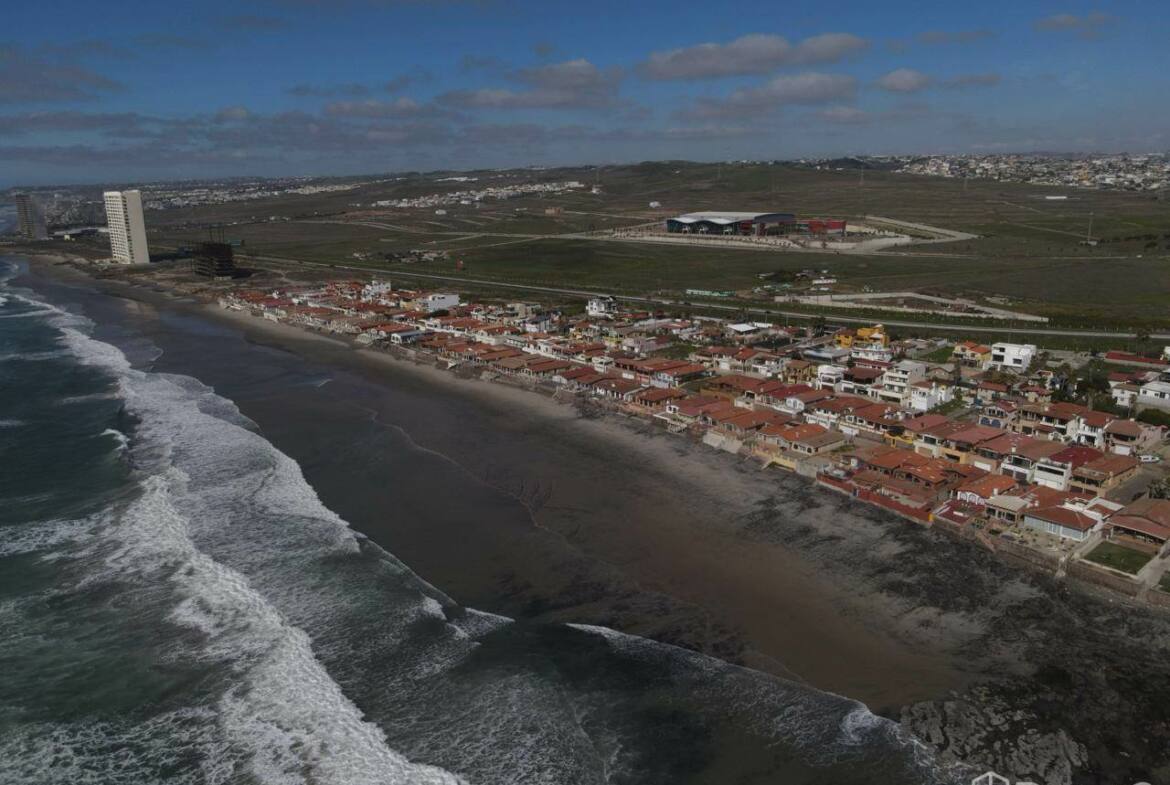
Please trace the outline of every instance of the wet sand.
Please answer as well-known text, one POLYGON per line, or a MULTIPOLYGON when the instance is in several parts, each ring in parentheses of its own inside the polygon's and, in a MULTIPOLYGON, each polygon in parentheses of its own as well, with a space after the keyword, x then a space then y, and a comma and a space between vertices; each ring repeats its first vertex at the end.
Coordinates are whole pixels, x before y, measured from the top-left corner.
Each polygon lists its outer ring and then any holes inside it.
MULTIPOLYGON (((970 682, 948 651, 954 642, 888 621, 885 599, 861 593, 841 575, 826 571, 777 538, 764 542, 747 528, 766 509, 769 528, 815 524, 840 531, 906 526, 776 470, 761 472, 757 465, 662 432, 648 424, 614 417, 582 418, 571 406, 507 385, 467 379, 374 350, 355 350, 345 341, 212 306, 197 307, 205 316, 241 329, 249 341, 291 352, 323 367, 343 367, 373 386, 354 388, 335 378, 316 396, 273 402, 236 401, 275 444, 296 457, 326 504, 442 590, 473 607, 525 618, 601 625, 693 648, 862 701, 876 710, 890 711, 907 703, 939 697, 970 682), (478 483, 485 497, 431 511, 413 510, 408 521, 378 511, 395 509, 398 495, 387 489, 402 468, 375 469, 404 437, 425 465, 440 464, 478 483), (338 408, 366 411, 365 438, 376 442, 355 455, 351 447, 328 447, 355 429, 338 408), (431 403, 425 412, 400 398, 406 389, 431 403), (381 441, 379 430, 388 428, 397 438, 381 441), (383 399, 391 387, 399 397, 383 399)), ((436 474, 413 481, 426 485, 436 474)))
POLYGON ((157 369, 192 374, 236 402, 274 444, 297 460, 324 503, 449 595, 469 606, 524 619, 598 624, 702 651, 866 702, 872 709, 897 718, 936 748, 1022 779, 1058 783, 1151 780, 1170 773, 1170 737, 1163 714, 1170 696, 1170 628, 1164 616, 1084 592, 1004 563, 987 553, 811 485, 807 480, 742 461, 623 417, 588 418, 541 395, 354 349, 346 342, 121 284, 101 282, 136 314, 136 330, 165 350, 157 369), (174 332, 207 331, 206 348, 173 339, 174 332))

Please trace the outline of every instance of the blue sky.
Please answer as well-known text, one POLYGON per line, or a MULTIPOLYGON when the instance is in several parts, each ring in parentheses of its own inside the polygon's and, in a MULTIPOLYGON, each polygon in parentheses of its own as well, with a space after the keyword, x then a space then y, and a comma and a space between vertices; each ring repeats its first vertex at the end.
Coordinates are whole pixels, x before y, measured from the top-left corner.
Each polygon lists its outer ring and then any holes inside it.
POLYGON ((616 162, 651 159, 789 158, 857 153, 1084 151, 1162 151, 1170 149, 1169 3, 908 2, 727 6, 705 2, 525 2, 521 0, 270 0, 177 4, 120 0, 99 6, 83 2, 9 3, 0 35, 0 183, 130 182, 186 177, 371 173, 408 169, 616 162))

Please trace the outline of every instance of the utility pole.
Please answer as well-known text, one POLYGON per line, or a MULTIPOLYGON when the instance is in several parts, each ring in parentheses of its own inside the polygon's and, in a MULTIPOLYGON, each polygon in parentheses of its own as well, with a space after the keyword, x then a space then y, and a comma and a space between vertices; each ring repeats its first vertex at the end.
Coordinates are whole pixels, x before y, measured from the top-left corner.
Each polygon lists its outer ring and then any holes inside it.
POLYGON ((1088 228, 1086 238, 1086 243, 1091 243, 1092 239, 1092 229, 1094 213, 1091 210, 1089 214, 1088 228))

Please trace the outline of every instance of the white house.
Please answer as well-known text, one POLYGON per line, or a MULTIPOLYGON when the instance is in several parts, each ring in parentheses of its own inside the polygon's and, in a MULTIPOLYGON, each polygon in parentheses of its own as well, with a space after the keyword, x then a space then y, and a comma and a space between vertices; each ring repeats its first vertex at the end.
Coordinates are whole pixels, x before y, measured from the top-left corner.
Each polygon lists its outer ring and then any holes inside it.
POLYGON ((916 411, 925 412, 953 400, 953 387, 948 384, 941 384, 935 381, 920 381, 913 384, 910 388, 910 408, 916 411))
POLYGON ((882 386, 878 391, 878 397, 883 401, 901 406, 908 402, 911 398, 911 389, 913 385, 925 378, 926 367, 924 363, 908 360, 904 360, 885 370, 882 386))
POLYGON ((449 310, 460 305, 460 298, 458 294, 450 293, 433 293, 427 295, 421 299, 420 304, 426 309, 428 313, 433 313, 440 310, 449 310))
POLYGON ((1110 393, 1116 405, 1123 408, 1129 408, 1134 406, 1138 401, 1140 388, 1132 384, 1120 383, 1111 386, 1110 393))
POLYGON ((1096 499, 1087 504, 1068 502, 1058 506, 1043 507, 1026 511, 1023 517, 1024 526, 1059 537, 1079 542, 1088 538, 1092 532, 1100 527, 1104 519, 1122 509, 1121 505, 1102 499, 1096 499))
POLYGON ((845 368, 834 365, 822 364, 817 367, 816 378, 818 388, 825 389, 835 390, 844 378, 845 368))
POLYGON ((611 316, 617 312, 617 304, 614 298, 609 296, 588 299, 586 311, 589 316, 596 317, 607 317, 611 316))
POLYGON ((1037 353, 1037 346, 1028 344, 994 343, 992 347, 992 354, 989 366, 1001 370, 1022 372, 1028 369, 1037 353))
POLYGON ((1151 381, 1140 386, 1136 399, 1137 405, 1163 409, 1170 409, 1170 382, 1158 381, 1151 381))

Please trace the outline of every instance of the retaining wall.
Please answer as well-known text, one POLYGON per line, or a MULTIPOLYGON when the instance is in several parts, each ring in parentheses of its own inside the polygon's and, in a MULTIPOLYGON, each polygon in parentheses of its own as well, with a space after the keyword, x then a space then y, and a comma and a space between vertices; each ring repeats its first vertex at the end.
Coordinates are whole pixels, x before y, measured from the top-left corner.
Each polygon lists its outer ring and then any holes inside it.
POLYGON ((1138 582, 1115 573, 1095 567, 1085 562, 1078 561, 1070 564, 1067 570, 1068 577, 1077 580, 1116 591, 1130 597, 1136 596, 1140 591, 1142 587, 1138 582))

